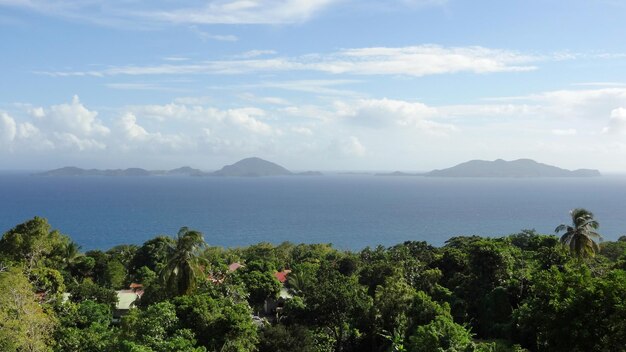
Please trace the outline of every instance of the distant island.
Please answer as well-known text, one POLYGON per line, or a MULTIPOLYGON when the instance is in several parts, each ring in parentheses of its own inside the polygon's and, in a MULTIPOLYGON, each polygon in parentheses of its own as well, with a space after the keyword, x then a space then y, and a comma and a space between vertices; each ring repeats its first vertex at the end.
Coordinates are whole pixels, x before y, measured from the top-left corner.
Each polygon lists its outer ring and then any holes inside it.
POLYGON ((275 163, 255 157, 251 157, 239 161, 231 165, 224 166, 221 170, 214 172, 213 175, 218 176, 242 176, 249 177, 272 176, 292 175, 293 173, 285 168, 275 163))
POLYGON ((393 176, 397 177, 410 176, 422 176, 425 174, 421 173, 410 173, 398 171, 393 171, 395 172, 385 173, 376 173, 375 176, 393 176))
MULTIPOLYGON (((409 176, 444 177, 501 177, 512 178, 555 177, 594 177, 601 176, 600 171, 593 169, 587 169, 569 170, 537 162, 530 159, 521 159, 510 161, 499 159, 494 161, 478 160, 469 161, 449 168, 422 173, 413 173, 397 171, 386 173, 343 172, 338 174, 357 175, 367 175, 401 177, 409 176)), ((65 167, 35 174, 41 176, 205 176, 238 177, 296 176, 323 176, 321 172, 315 171, 293 172, 278 164, 256 157, 249 157, 241 160, 233 164, 224 166, 219 171, 207 172, 187 166, 171 170, 148 170, 140 168, 114 169, 84 169, 76 167, 65 167)))
POLYGON ((291 171, 275 163, 256 157, 252 157, 243 159, 231 165, 227 165, 215 172, 207 172, 186 166, 170 170, 148 170, 140 168, 114 169, 84 169, 72 166, 52 170, 36 174, 39 176, 212 176, 235 177, 253 177, 276 176, 321 176, 323 173, 316 171, 309 171, 297 173, 291 171))
POLYGON ((530 159, 520 159, 511 161, 507 161, 500 159, 494 161, 474 160, 459 164, 450 168, 438 170, 434 170, 423 175, 425 176, 436 177, 513 177, 520 178, 543 177, 596 177, 601 175, 598 170, 588 169, 569 170, 537 162, 530 159))
POLYGON ((65 167, 56 169, 37 174, 39 176, 141 176, 164 175, 170 175, 197 176, 205 174, 200 170, 189 167, 183 167, 167 171, 156 170, 152 171, 140 168, 114 169, 107 169, 103 170, 99 169, 84 169, 76 167, 65 167))

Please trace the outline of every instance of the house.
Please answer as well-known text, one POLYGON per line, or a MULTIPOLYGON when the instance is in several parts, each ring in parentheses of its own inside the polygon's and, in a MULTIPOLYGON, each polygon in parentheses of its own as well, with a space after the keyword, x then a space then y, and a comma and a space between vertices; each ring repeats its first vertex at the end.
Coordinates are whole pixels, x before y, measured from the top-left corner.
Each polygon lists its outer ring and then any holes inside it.
POLYGON ((282 270, 282 271, 274 273, 274 275, 281 284, 281 288, 279 294, 277 298, 269 298, 265 300, 264 305, 264 313, 269 315, 270 314, 277 314, 281 312, 283 308, 285 301, 294 298, 289 291, 285 286, 286 281, 287 283, 288 276, 291 272, 291 270, 282 270))
POLYGON ((143 291, 143 285, 138 283, 131 283, 129 287, 136 292, 139 291, 143 291))
POLYGON ((236 262, 232 262, 228 267, 228 272, 231 273, 236 271, 240 268, 244 266, 243 264, 236 262))
POLYGON ((274 273, 274 275, 280 283, 284 285, 285 284, 287 280, 287 277, 291 272, 292 271, 287 269, 282 271, 274 273))
MULTIPOLYGON (((236 271, 242 267, 244 267, 244 265, 240 263, 236 262, 232 262, 234 263, 229 264, 228 269, 226 273, 219 273, 208 274, 207 276, 208 280, 215 284, 222 284, 226 278, 226 274, 230 274, 236 271)), ((204 268, 201 269, 204 271, 204 268)))
POLYGON ((128 313, 132 308, 136 307, 137 304, 144 292, 143 289, 143 285, 134 283, 131 283, 129 289, 121 290, 116 291, 117 295, 117 301, 115 309, 113 315, 114 321, 119 321, 120 318, 128 313))

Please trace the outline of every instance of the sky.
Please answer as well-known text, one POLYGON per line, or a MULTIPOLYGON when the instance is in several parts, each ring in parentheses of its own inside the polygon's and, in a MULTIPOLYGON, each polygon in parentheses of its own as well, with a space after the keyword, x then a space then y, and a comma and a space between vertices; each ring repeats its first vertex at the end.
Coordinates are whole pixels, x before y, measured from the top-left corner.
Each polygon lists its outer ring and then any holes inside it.
POLYGON ((626 1, 612 0, 41 0, 0 0, 0 169, 47 169, 71 165, 88 168, 172 168, 187 165, 208 171, 250 156, 265 158, 293 170, 388 170, 421 171, 448 167, 471 159, 528 158, 566 168, 597 168, 606 173, 626 171, 626 1))

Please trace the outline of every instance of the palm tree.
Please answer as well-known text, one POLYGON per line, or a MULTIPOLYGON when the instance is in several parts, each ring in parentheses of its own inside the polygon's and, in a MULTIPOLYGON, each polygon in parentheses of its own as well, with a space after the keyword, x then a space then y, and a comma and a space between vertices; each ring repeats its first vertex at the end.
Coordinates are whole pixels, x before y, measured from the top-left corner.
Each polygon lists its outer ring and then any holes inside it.
POLYGON ((76 242, 70 241, 66 243, 62 250, 63 258, 62 260, 66 266, 71 266, 76 260, 80 255, 81 257, 80 248, 81 248, 76 242))
POLYGON ((572 220, 572 226, 564 224, 559 225, 555 230, 556 233, 566 231, 560 240, 563 245, 569 248, 570 252, 579 258, 588 257, 593 257, 600 249, 597 242, 602 240, 601 235, 596 232, 600 224, 595 220, 592 212, 582 208, 576 208, 570 212, 572 220))
POLYGON ((161 269, 160 275, 167 288, 177 295, 182 295, 191 293, 194 289, 196 285, 196 280, 202 272, 204 261, 199 255, 201 250, 206 246, 202 233, 188 229, 186 226, 179 230, 176 242, 170 246, 166 265, 161 269))

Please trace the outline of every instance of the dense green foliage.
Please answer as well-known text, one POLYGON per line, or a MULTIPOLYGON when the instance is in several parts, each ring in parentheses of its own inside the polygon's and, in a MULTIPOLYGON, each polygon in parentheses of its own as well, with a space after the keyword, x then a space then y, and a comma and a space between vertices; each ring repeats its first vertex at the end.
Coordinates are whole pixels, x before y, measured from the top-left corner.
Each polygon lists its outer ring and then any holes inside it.
POLYGON ((248 247, 226 249, 208 246, 201 233, 183 227, 176 237, 158 236, 139 246, 122 244, 107 251, 81 252, 76 244, 38 217, 7 231, 0 240, 0 351, 125 351, 129 352, 276 351, 381 351, 624 351, 626 344, 626 236, 615 242, 595 242, 598 224, 591 213, 578 208, 572 212, 572 224, 557 227, 565 233, 562 238, 529 230, 500 238, 452 237, 440 248, 412 240, 392 247, 365 248, 359 252, 340 251, 327 244, 259 244, 248 247), (131 283, 141 283, 144 291, 136 306, 127 311, 116 311, 117 290, 127 289, 131 283), (279 271, 288 278, 284 285, 276 278, 279 271))

